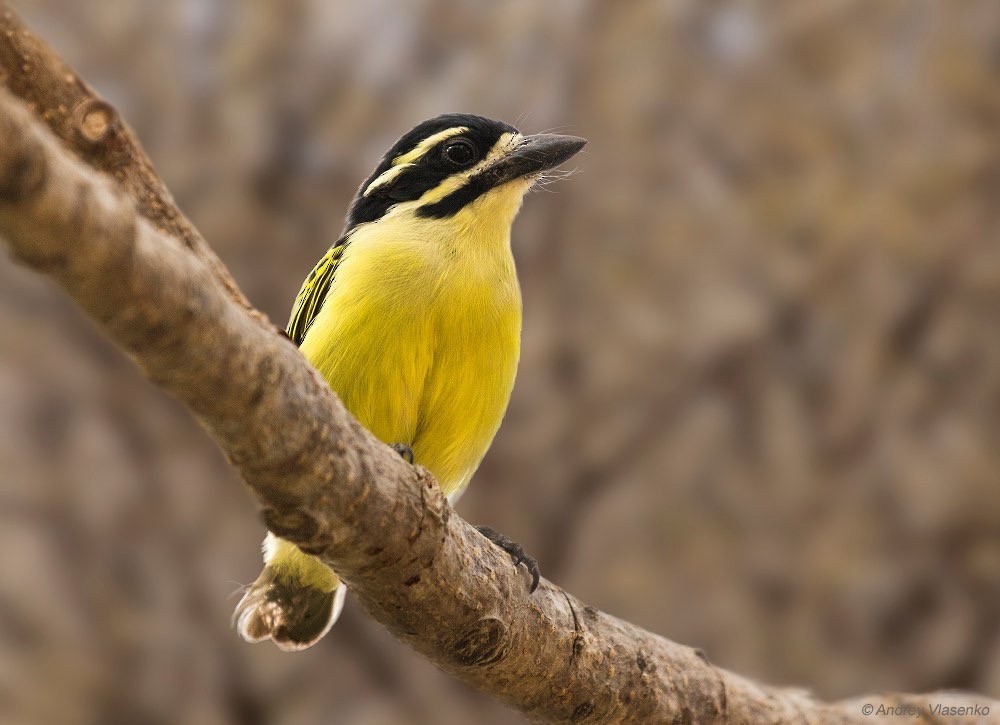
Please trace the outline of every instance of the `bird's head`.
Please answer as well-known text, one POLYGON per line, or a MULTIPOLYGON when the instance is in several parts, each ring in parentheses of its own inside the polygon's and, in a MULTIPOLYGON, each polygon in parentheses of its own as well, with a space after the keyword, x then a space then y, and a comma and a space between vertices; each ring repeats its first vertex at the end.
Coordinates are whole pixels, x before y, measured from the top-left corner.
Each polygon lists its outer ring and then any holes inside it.
POLYGON ((551 134, 523 135, 512 125, 478 116, 463 114, 446 114, 421 123, 400 138, 385 155, 373 173, 359 188, 347 218, 347 230, 391 216, 406 214, 426 219, 451 219, 472 212, 479 218, 488 218, 500 224, 512 222, 524 194, 541 174, 563 163, 583 148, 587 140, 577 137, 551 134))

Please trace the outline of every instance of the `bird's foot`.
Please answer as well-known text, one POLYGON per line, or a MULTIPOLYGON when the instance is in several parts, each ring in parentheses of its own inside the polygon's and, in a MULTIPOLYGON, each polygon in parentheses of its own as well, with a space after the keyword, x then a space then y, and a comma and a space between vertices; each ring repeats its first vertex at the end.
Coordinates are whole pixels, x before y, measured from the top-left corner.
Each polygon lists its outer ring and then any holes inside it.
POLYGON ((400 443, 395 443, 390 446, 405 460, 405 461, 412 465, 414 462, 414 456, 412 448, 406 444, 400 443))
POLYGON ((537 588, 540 577, 540 571, 536 560, 525 552, 522 546, 505 535, 487 526, 476 526, 475 528, 484 536, 511 556, 515 567, 523 563, 531 575, 532 579, 529 593, 533 593, 537 588))

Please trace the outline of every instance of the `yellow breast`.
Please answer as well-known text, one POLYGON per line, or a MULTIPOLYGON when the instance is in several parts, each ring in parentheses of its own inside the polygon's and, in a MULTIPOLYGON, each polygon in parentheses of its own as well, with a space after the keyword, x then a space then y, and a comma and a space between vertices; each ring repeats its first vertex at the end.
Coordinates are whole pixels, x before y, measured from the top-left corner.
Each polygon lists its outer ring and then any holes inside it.
POLYGON ((521 321, 521 300, 509 244, 509 226, 517 209, 471 207, 448 219, 421 219, 403 209, 354 232, 337 269, 328 297, 300 347, 359 421, 385 443, 403 443, 413 448, 415 460, 432 471, 446 494, 458 493, 467 484, 493 439, 507 407, 517 368, 521 321))

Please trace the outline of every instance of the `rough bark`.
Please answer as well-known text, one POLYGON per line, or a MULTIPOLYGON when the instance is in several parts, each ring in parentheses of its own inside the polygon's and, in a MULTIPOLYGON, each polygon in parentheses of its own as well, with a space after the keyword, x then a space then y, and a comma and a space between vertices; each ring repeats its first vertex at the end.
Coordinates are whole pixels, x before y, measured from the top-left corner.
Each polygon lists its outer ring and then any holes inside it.
POLYGON ((114 112, 0 1, 0 70, 6 89, 0 89, 0 233, 17 259, 53 278, 142 367, 153 382, 177 396, 205 424, 262 505, 267 527, 332 565, 371 616, 446 671, 535 720, 558 722, 888 722, 915 711, 933 722, 1000 722, 1000 703, 980 696, 951 693, 924 695, 882 694, 834 703, 820 703, 805 692, 761 685, 711 665, 703 654, 595 610, 546 580, 529 596, 523 572, 449 508, 435 481, 425 470, 412 467, 361 427, 347 412, 322 379, 269 321, 251 309, 220 262, 177 208, 130 131, 114 112), (970 708, 968 714, 931 708, 970 708))

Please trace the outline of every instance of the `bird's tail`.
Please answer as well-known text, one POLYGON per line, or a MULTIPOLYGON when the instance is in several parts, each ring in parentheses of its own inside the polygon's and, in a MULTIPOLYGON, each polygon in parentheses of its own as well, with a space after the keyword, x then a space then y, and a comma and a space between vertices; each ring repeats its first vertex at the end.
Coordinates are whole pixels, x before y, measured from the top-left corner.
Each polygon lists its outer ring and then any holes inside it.
POLYGON ((310 647, 326 634, 338 618, 343 607, 346 589, 333 572, 320 561, 303 553, 292 544, 269 534, 264 544, 265 566, 260 576, 249 587, 234 611, 233 620, 239 634, 244 640, 254 643, 270 639, 283 651, 296 651, 310 647))

